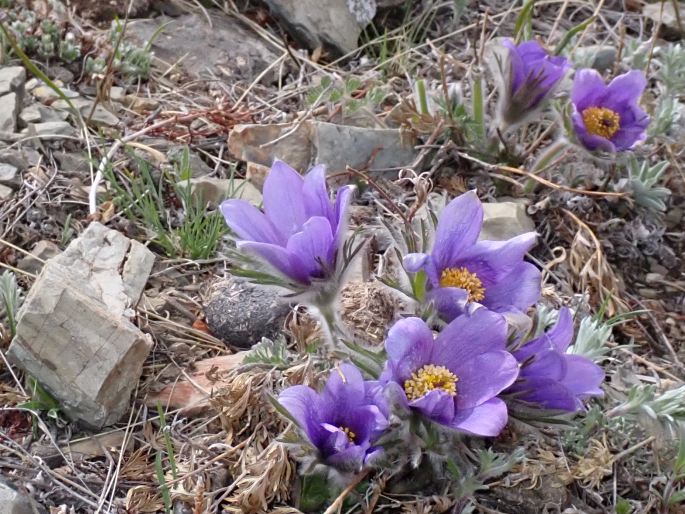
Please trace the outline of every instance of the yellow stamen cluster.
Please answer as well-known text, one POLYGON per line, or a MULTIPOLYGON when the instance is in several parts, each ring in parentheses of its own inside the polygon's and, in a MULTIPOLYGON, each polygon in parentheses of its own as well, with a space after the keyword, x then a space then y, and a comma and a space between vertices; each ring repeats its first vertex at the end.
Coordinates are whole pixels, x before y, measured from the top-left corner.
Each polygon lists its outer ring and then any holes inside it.
POLYGON ((347 427, 342 426, 338 428, 344 433, 345 433, 351 443, 354 443, 356 439, 356 435, 351 429, 347 427))
POLYGON ((485 295, 485 289, 476 274, 468 271, 464 266, 460 268, 446 268, 442 273, 440 279, 440 287, 453 287, 466 290, 469 294, 468 300, 477 302, 483 300, 485 295))
POLYGON ((452 396, 456 396, 457 392, 456 384, 458 377, 443 366, 438 366, 430 364, 422 367, 416 372, 412 374, 411 378, 404 382, 404 388, 407 398, 411 401, 419 398, 431 391, 436 389, 440 389, 445 391, 452 396))
POLYGON ((620 129, 620 115, 616 112, 610 109, 603 107, 589 107, 582 111, 582 117, 586 128, 588 132, 594 135, 609 139, 620 129))

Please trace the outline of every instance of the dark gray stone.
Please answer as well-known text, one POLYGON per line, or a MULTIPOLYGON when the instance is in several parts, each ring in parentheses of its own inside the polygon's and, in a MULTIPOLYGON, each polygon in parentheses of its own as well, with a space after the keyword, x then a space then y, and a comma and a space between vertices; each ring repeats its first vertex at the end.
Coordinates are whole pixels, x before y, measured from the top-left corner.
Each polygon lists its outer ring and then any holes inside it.
POLYGON ((0 184, 17 189, 18 189, 21 184, 21 177, 17 167, 10 164, 4 163, 0 163, 0 184))
POLYGON ((173 64, 180 61, 179 66, 195 79, 206 74, 208 68, 221 67, 214 70, 224 76, 229 75, 233 78, 252 80, 279 57, 255 34, 242 26, 239 21, 225 16, 212 16, 212 27, 203 15, 187 14, 176 18, 161 16, 157 18, 132 22, 128 24, 127 35, 141 43, 149 41, 161 26, 165 25, 164 30, 157 36, 152 45, 155 56, 168 63, 173 64))
POLYGON ((261 341, 263 337, 274 339, 283 329, 285 319, 290 310, 290 306, 271 288, 254 285, 235 277, 217 281, 211 288, 205 306, 205 316, 207 324, 213 334, 228 344, 237 348, 246 349, 261 341))
POLYGON ((276 19, 285 23, 292 36, 299 40, 311 49, 324 45, 329 47, 339 54, 345 54, 356 50, 361 28, 355 16, 351 11, 346 0, 265 0, 276 19))
POLYGON ((0 481, 0 514, 39 514, 44 512, 42 508, 33 500, 25 494, 21 493, 6 483, 0 481))

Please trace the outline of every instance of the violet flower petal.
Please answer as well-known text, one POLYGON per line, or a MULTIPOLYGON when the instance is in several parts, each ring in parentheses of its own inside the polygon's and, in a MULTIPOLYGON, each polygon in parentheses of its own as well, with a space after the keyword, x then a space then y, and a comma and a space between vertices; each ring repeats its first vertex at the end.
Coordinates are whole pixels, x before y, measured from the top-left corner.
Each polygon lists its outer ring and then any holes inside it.
POLYGON ((517 382, 507 390, 507 393, 511 393, 514 397, 529 403, 548 409, 557 409, 572 412, 579 410, 583 404, 572 394, 570 390, 558 382, 550 378, 542 377, 526 377, 517 382))
POLYGON ((568 372, 565 377, 561 382, 565 387, 575 395, 580 397, 593 396, 601 396, 604 394, 600 386, 604 380, 605 374, 601 367, 584 357, 576 355, 567 355, 566 357, 568 368, 568 372))
POLYGON ((472 273, 476 274, 486 288, 502 279, 505 275, 509 274, 536 242, 537 233, 529 232, 505 241, 480 241, 464 251, 458 262, 455 263, 456 267, 464 266, 472 273))
POLYGON ((450 322, 467 311, 469 293, 466 290, 452 287, 444 288, 439 287, 429 291, 427 295, 427 299, 432 302, 435 308, 440 314, 445 321, 450 322))
POLYGON ((463 251, 475 243, 481 230, 483 219, 483 209, 480 201, 474 191, 469 191, 452 200, 442 211, 436 230, 435 241, 433 247, 432 257, 438 270, 446 268, 459 259, 463 251))
POLYGON ((519 262, 508 275, 503 278, 497 283, 486 288, 485 293, 485 297, 482 303, 490 309, 498 311, 505 311, 512 307, 522 310, 526 309, 535 303, 540 298, 541 284, 541 273, 539 269, 531 263, 525 262, 519 262))
POLYGON ((296 232, 306 219, 305 210, 305 203, 303 199, 303 193, 304 179, 300 174, 281 160, 275 160, 264 184, 263 193, 265 214, 286 238, 296 232))
POLYGON ((444 327, 433 344, 432 353, 429 358, 431 363, 444 366, 454 372, 463 363, 469 361, 481 354, 505 349, 507 337, 507 325, 504 317, 485 308, 480 308, 470 315, 462 315, 444 327))
POLYGON ((261 257, 274 268, 285 276, 304 284, 309 284, 310 280, 302 263, 298 262, 297 257, 281 246, 272 244, 249 241, 239 241, 235 244, 240 251, 251 252, 261 257))
POLYGON ((424 253, 411 253, 404 256, 403 261, 403 266, 406 271, 412 273, 416 273, 420 271, 425 265, 429 258, 429 255, 424 253))
POLYGON ((572 315, 570 309, 563 307, 559 311, 557 320, 553 327, 546 332, 547 336, 556 349, 560 353, 565 353, 572 340, 574 331, 572 315))
POLYGON ((494 397, 515 382, 520 371, 516 359, 509 353, 505 351, 496 351, 480 354, 451 369, 458 376, 456 403, 458 410, 467 409, 475 407, 494 397))
POLYGON ((301 226, 301 230, 290 237, 286 246, 287 251, 296 256, 303 269, 297 271, 305 276, 316 277, 324 277, 326 269, 332 268, 334 255, 331 255, 331 249, 334 248, 333 237, 328 219, 321 217, 312 217, 301 226))
POLYGON ((557 352, 550 343, 550 349, 544 350, 537 353, 532 361, 528 365, 524 367, 521 373, 524 376, 533 376, 552 379, 556 381, 560 381, 566 376, 568 369, 565 356, 557 352))
POLYGON ((498 398, 493 398, 471 409, 459 410, 449 425, 454 428, 477 436, 494 437, 498 435, 503 430, 507 423, 508 415, 506 404, 498 398))
POLYGON ((385 342, 385 348, 388 355, 388 363, 393 373, 393 378, 399 382, 403 383, 417 370, 427 363, 430 356, 433 344, 433 334, 422 319, 414 317, 398 320, 391 328, 385 342))
POLYGON ((430 391, 423 396, 409 402, 410 406, 418 411, 427 418, 442 424, 448 424, 454 418, 455 412, 455 404, 454 397, 445 391, 438 389, 430 391))
POLYGON ((304 431, 312 444, 317 447, 322 444, 323 440, 326 436, 321 427, 321 411, 322 407, 319 397, 315 391, 309 387, 301 385, 286 388, 278 397, 278 402, 286 409, 296 422, 304 431))
POLYGON ((245 239, 259 242, 275 244, 285 244, 285 239, 283 236, 265 215, 258 209, 244 200, 231 199, 222 202, 220 209, 228 225, 235 234, 241 239, 245 239))
POLYGON ((366 394, 364 380, 359 370, 354 366, 347 363, 343 363, 337 368, 332 369, 322 394, 322 403, 330 408, 332 412, 337 412, 344 417, 346 413, 358 406, 363 404, 366 394))
POLYGON ((588 107, 594 106, 598 99, 602 98, 605 94, 606 86, 600 74, 595 69, 582 69, 576 71, 571 94, 571 99, 578 112, 581 112, 588 107))
POLYGON ((635 104, 642 94, 647 84, 646 78, 643 72, 638 70, 632 70, 624 74, 618 76, 612 80, 606 88, 605 97, 603 105, 617 112, 623 109, 624 105, 635 104))
POLYGON ((324 165, 318 165, 313 168, 305 175, 302 189, 305 217, 312 217, 318 216, 326 218, 332 227, 337 227, 337 221, 332 203, 329 197, 326 182, 326 171, 324 165))

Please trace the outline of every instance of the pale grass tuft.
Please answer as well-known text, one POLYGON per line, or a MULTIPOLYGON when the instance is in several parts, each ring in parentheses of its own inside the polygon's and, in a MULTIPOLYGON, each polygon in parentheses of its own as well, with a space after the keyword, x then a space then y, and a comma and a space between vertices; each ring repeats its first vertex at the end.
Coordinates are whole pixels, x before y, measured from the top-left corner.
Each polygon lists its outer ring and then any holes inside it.
POLYGON ((163 510, 164 504, 161 498, 152 487, 140 485, 142 486, 135 486, 129 490, 126 496, 125 507, 127 512, 152 513, 163 510))

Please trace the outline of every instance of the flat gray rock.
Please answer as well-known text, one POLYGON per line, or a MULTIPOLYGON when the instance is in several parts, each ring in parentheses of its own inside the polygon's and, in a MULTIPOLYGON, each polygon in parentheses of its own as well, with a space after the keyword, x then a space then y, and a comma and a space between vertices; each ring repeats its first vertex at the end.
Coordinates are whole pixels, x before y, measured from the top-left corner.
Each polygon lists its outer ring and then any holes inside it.
POLYGON ((195 79, 206 75, 208 67, 223 76, 237 79, 252 80, 280 56, 270 49, 266 42, 240 24, 237 20, 224 16, 212 16, 212 27, 203 15, 186 14, 177 18, 162 16, 157 18, 130 22, 126 34, 141 43, 149 41, 161 26, 166 26, 151 45, 155 56, 171 65, 181 61, 179 66, 195 79))
POLYGON ((293 124, 256 125, 236 125, 229 135, 229 151, 237 159, 266 166, 270 166, 275 158, 282 159, 294 168, 303 171, 316 164, 325 164, 329 172, 344 171, 346 166, 373 171, 382 171, 400 168, 412 164, 417 154, 414 147, 416 140, 410 133, 397 129, 376 129, 343 125, 314 121, 307 121, 294 130, 293 124))
MULTIPOLYGON (((356 50, 361 30, 357 17, 352 13, 347 0, 265 0, 276 20, 284 22, 292 36, 300 41, 312 50, 320 46, 327 46, 339 54, 345 54, 356 50)), ((368 7, 361 5, 356 10, 361 18, 368 17, 368 7)))
POLYGON ((64 252, 52 259, 57 263, 72 270, 84 286, 83 292, 104 305, 116 316, 122 316, 131 307, 136 305, 141 295, 154 262, 154 254, 139 242, 131 240, 116 230, 109 229, 100 223, 91 223, 81 236, 71 242, 64 252))
POLYGON ((7 353, 8 359, 23 368, 57 399, 66 415, 88 427, 97 428, 116 423, 130 406, 130 395, 140 376, 143 363, 153 345, 146 336, 128 320, 111 312, 106 306, 93 300, 90 294, 85 294, 70 269, 49 261, 31 290, 19 312, 17 333, 7 353))
POLYGON ((64 136, 74 136, 76 133, 75 128, 65 121, 51 121, 42 123, 30 124, 28 128, 23 130, 21 134, 29 135, 33 133, 43 139, 47 140, 56 139, 60 139, 64 136))

